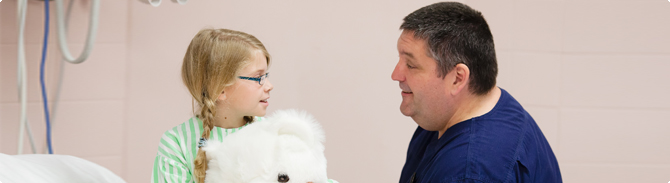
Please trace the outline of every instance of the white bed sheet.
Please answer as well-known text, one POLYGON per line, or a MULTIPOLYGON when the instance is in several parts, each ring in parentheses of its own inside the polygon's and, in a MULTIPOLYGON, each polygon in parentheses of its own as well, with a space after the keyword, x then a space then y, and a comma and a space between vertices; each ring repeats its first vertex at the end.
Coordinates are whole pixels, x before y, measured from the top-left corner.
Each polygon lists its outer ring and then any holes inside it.
POLYGON ((72 156, 66 155, 33 154, 21 155, 9 155, 0 153, 0 183, 40 183, 44 182, 55 183, 65 182, 70 183, 125 183, 124 180, 109 170, 92 162, 72 156))

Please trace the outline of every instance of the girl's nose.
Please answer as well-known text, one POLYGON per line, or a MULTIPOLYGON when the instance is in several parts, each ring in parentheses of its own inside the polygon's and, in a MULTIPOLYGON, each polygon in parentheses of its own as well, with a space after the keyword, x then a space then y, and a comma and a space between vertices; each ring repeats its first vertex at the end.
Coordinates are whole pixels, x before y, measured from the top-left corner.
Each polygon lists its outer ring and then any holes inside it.
POLYGON ((271 91, 273 88, 273 86, 269 79, 264 83, 264 87, 265 87, 267 92, 271 91))

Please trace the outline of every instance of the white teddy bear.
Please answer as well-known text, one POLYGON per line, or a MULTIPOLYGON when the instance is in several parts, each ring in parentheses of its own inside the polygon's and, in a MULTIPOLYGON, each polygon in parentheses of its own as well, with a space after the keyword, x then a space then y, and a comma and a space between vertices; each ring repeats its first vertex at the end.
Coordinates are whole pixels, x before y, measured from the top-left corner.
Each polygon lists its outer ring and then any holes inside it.
POLYGON ((326 162, 323 143, 326 139, 322 128, 312 116, 303 111, 293 110, 281 110, 260 121, 254 122, 236 133, 229 135, 220 143, 212 141, 203 147, 207 154, 208 166, 206 173, 205 183, 327 183, 326 162))

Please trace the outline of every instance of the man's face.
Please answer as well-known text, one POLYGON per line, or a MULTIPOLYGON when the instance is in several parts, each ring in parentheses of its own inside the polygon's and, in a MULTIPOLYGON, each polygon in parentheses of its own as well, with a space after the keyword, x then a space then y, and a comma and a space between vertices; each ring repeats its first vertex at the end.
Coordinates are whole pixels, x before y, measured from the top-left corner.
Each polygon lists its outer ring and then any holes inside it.
POLYGON ((412 117, 415 122, 424 129, 431 131, 441 130, 446 124, 452 113, 448 106, 450 105, 448 87, 449 77, 446 78, 438 77, 436 60, 430 57, 426 41, 421 39, 414 38, 412 31, 404 31, 398 40, 397 47, 399 54, 399 60, 392 74, 392 79, 399 82, 401 90, 402 101, 400 108, 403 115, 412 117))

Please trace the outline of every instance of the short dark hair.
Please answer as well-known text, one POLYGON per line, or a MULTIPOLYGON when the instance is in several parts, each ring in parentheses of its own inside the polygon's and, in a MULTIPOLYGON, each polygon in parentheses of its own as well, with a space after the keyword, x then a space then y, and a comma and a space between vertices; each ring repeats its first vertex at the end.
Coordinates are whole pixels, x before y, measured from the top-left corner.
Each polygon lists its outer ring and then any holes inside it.
POLYGON ((448 72, 460 63, 465 64, 470 70, 470 79, 469 88, 474 94, 481 95, 488 93, 489 90, 495 86, 498 68, 495 53, 493 38, 489 27, 481 13, 461 3, 455 2, 440 2, 418 9, 405 17, 400 29, 414 32, 414 37, 420 39, 427 41, 430 56, 437 61, 438 70, 437 68, 438 77, 445 77, 448 72))

